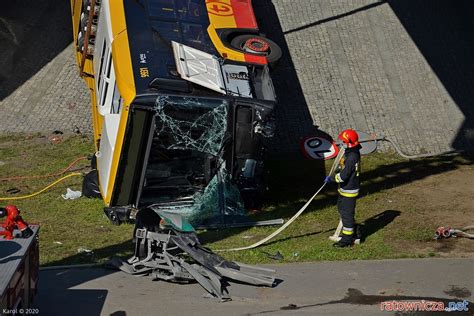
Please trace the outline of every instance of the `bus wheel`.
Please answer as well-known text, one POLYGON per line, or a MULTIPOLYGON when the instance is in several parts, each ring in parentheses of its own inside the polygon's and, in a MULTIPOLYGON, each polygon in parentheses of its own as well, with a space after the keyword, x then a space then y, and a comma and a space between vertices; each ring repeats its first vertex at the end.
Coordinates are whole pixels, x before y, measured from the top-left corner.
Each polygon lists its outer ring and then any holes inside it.
POLYGON ((269 63, 275 63, 281 58, 282 54, 281 48, 277 44, 270 40, 264 37, 256 35, 252 35, 240 35, 233 38, 231 42, 231 46, 239 50, 249 53, 259 55, 265 55, 269 63))

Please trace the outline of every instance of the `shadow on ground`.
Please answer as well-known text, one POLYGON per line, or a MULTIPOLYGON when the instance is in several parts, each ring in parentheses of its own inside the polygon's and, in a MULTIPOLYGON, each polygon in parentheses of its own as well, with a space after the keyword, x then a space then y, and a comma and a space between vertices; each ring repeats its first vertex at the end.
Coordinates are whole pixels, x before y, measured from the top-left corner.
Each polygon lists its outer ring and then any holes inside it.
POLYGON ((0 13, 0 46, 2 50, 0 57, 0 101, 4 99, 64 50, 72 41, 71 18, 69 1, 39 0, 35 1, 19 0, 2 2, 0 13))
MULTIPOLYGON (((275 160, 268 163, 270 171, 268 182, 269 186, 267 197, 268 204, 281 206, 274 211, 260 214, 258 220, 280 217, 291 217, 307 200, 322 185, 325 173, 319 169, 317 165, 313 165, 313 161, 300 159, 302 160, 275 160)), ((457 169, 460 166, 474 164, 474 155, 458 155, 456 156, 442 156, 413 160, 407 160, 385 165, 381 165, 373 169, 364 171, 364 156, 362 156, 361 191, 361 196, 404 185, 433 175, 440 174, 457 169)), ((337 197, 336 184, 329 184, 317 199, 318 205, 322 208, 328 205, 333 205, 337 197)))
POLYGON ((40 289, 32 308, 38 308, 42 314, 49 315, 101 315, 102 310, 109 291, 106 289, 75 289, 74 287, 92 280, 103 277, 116 271, 95 268, 93 269, 81 269, 83 270, 71 269, 41 271, 40 275, 39 286, 40 289), (47 280, 54 280, 54 282, 47 282, 47 280), (63 310, 66 305, 68 310, 63 310))
MULTIPOLYGON (((363 242, 369 237, 373 234, 382 229, 393 221, 402 213, 399 211, 391 210, 387 210, 382 212, 367 219, 360 224, 361 236, 362 234, 361 242, 363 242)), ((204 242, 209 243, 220 240, 224 238, 232 236, 236 231, 220 231, 217 233, 212 231, 208 231, 199 235, 201 241, 204 242), (226 237, 226 232, 228 234, 226 237)), ((282 238, 272 241, 265 243, 265 246, 290 240, 316 235, 328 233, 336 230, 336 226, 332 228, 327 230, 323 230, 282 238)))
MULTIPOLYGON (((106 276, 113 273, 121 273, 114 269, 86 268, 82 269, 73 269, 47 270, 41 271, 40 286, 40 290, 36 298, 36 302, 34 306, 39 306, 42 313, 50 315, 91 315, 101 315, 102 310, 109 291, 105 289, 80 289, 74 288, 81 284, 106 276), (64 312, 64 304, 57 302, 63 302, 68 301, 68 310, 64 312), (55 279, 54 283, 45 282, 49 279, 55 279)), ((81 253, 56 261, 48 263, 48 266, 61 266, 101 260, 120 254, 125 255, 131 254, 133 249, 132 242, 129 240, 122 243, 102 248, 93 250, 93 255, 81 253)), ((127 315, 122 311, 117 311, 112 315, 127 315)))
POLYGON ((370 236, 378 231, 382 229, 395 220, 396 217, 400 216, 401 212, 394 210, 386 210, 386 211, 371 217, 365 220, 364 222, 360 223, 361 242, 363 242, 370 236))

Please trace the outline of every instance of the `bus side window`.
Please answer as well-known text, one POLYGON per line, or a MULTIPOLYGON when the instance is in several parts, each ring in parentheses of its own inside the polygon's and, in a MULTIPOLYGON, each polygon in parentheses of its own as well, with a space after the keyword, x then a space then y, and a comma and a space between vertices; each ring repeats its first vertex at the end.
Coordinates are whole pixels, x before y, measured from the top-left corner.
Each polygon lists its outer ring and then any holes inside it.
POLYGON ((118 89, 117 84, 115 84, 114 87, 114 89, 112 101, 112 105, 110 113, 112 114, 116 114, 120 113, 121 105, 122 107, 123 100, 118 89))
POLYGON ((103 85, 100 89, 101 89, 100 96, 101 97, 97 99, 100 100, 99 107, 99 111, 102 115, 110 113, 113 101, 110 97, 109 90, 114 89, 114 81, 116 80, 111 80, 112 60, 112 55, 111 51, 109 47, 107 47, 106 54, 107 54, 105 63, 107 66, 103 67, 103 71, 99 76, 102 77, 103 85), (106 97, 109 96, 109 98, 106 97))
POLYGON ((103 77, 102 76, 104 61, 104 57, 106 53, 106 49, 107 47, 106 42, 105 38, 102 44, 102 47, 100 59, 99 69, 97 75, 98 79, 97 80, 97 100, 101 100, 102 92, 103 77))

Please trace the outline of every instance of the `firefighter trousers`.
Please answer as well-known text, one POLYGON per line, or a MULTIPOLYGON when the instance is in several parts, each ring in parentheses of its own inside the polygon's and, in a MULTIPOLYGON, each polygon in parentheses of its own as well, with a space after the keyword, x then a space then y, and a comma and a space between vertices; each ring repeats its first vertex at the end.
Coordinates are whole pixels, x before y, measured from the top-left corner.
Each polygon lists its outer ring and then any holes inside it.
POLYGON ((337 206, 343 225, 343 234, 351 235, 354 231, 355 223, 355 213, 356 201, 357 197, 347 197, 340 195, 337 202, 337 206))

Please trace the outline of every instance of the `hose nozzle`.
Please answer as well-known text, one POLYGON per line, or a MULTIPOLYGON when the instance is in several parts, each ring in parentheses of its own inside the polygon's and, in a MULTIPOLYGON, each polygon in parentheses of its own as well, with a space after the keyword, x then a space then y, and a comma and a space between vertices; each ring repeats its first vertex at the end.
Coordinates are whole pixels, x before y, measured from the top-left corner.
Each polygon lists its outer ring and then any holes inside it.
POLYGON ((452 235, 453 231, 451 228, 452 227, 438 227, 435 233, 437 239, 442 238, 448 238, 452 235))

